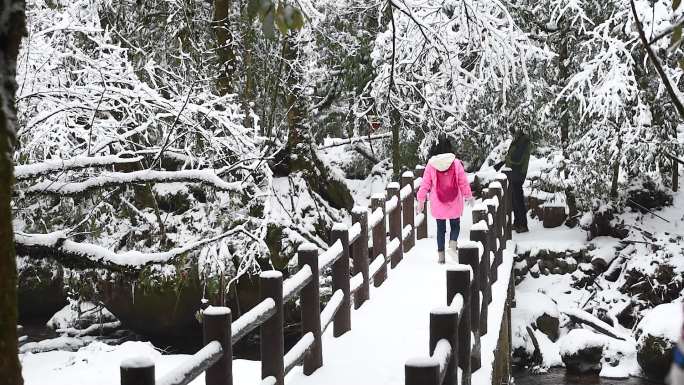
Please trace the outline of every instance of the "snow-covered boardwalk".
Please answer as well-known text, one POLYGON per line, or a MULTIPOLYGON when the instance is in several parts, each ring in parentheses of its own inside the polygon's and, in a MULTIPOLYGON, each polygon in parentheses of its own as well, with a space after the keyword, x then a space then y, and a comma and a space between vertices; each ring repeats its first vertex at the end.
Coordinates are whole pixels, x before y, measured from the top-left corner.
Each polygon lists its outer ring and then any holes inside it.
MULTIPOLYGON (((352 330, 338 338, 333 337, 331 328, 323 336, 323 366, 310 376, 302 374, 302 367, 295 367, 286 378, 285 383, 289 385, 343 385, 358 384, 397 385, 404 384, 404 364, 409 359, 418 356, 428 356, 429 326, 429 314, 432 309, 445 306, 446 290, 446 269, 452 261, 444 265, 436 264, 435 239, 430 238, 417 241, 416 247, 404 255, 403 261, 395 268, 389 271, 389 278, 380 288, 371 288, 371 298, 358 309, 352 312, 352 330)), ((508 251, 504 256, 504 262, 499 269, 499 280, 492 286, 493 300, 489 307, 488 332, 482 339, 482 368, 473 373, 473 385, 491 385, 492 365, 503 313, 512 258, 508 251)), ((467 239, 471 222, 470 215, 466 214, 462 219, 461 238, 467 239)))

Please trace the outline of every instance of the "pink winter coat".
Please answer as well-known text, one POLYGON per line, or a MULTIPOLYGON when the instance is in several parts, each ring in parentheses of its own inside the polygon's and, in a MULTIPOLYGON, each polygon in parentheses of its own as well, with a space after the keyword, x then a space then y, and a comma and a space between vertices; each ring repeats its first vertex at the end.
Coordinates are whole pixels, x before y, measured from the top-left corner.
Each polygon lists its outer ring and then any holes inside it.
POLYGON ((425 202, 429 195, 432 216, 437 219, 451 219, 460 218, 463 212, 464 206, 464 200, 472 197, 472 194, 466 173, 460 160, 457 160, 454 154, 446 153, 432 157, 429 161, 424 171, 422 182, 417 194, 417 199, 421 204, 425 202), (458 191, 446 191, 447 186, 452 186, 452 188, 457 188, 458 191), (446 198, 451 200, 447 201, 441 201, 446 198))

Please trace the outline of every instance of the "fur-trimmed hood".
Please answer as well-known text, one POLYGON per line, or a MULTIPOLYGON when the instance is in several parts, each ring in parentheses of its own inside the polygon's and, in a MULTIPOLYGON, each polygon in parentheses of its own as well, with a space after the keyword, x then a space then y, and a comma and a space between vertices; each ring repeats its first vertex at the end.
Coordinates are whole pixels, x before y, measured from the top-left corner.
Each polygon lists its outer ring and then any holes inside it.
POLYGON ((457 157, 452 153, 444 153, 431 157, 428 163, 434 167, 437 171, 443 172, 449 169, 454 162, 457 157))

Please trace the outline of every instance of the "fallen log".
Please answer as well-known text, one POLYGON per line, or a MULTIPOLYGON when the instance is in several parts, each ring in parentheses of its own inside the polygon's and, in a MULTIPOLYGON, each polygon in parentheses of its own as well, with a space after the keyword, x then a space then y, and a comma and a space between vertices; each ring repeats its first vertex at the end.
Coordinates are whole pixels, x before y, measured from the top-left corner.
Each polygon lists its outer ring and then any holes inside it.
POLYGON ((628 339, 623 336, 611 326, 598 318, 587 312, 579 309, 559 309, 559 311, 567 315, 574 322, 581 323, 589 326, 601 333, 612 338, 624 341, 628 339))

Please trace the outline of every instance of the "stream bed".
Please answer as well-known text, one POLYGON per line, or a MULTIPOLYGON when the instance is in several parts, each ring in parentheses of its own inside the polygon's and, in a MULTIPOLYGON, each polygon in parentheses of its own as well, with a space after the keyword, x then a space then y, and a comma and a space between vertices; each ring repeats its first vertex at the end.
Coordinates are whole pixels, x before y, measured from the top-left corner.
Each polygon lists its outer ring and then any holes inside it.
POLYGON ((552 368, 547 373, 539 374, 533 374, 526 370, 522 369, 514 369, 513 376, 514 376, 516 385, 660 385, 661 383, 655 382, 642 378, 632 377, 625 379, 617 379, 603 378, 596 375, 579 375, 566 372, 564 368, 552 368))

